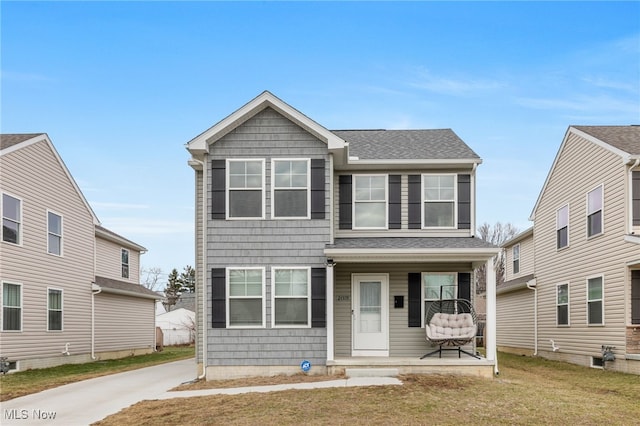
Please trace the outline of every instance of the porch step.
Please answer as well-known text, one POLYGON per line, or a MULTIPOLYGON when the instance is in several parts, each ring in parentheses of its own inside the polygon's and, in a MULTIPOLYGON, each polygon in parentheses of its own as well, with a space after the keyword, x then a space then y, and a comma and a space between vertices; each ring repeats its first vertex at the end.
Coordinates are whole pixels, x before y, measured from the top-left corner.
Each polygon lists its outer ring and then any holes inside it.
POLYGON ((394 368, 346 368, 345 371, 346 376, 351 378, 356 377, 396 377, 399 373, 398 369, 394 368))

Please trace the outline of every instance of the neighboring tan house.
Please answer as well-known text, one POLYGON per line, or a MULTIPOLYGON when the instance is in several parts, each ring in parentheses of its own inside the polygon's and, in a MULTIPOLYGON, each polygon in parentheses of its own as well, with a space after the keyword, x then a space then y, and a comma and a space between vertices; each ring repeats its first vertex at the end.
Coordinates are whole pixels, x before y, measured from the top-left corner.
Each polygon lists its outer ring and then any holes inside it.
POLYGON ((570 126, 566 134, 532 213, 533 228, 505 244, 508 261, 507 284, 497 290, 499 344, 501 348, 524 350, 545 357, 584 365, 640 374, 640 126, 570 126), (513 267, 519 261, 520 272, 514 274, 513 267), (513 328, 515 321, 523 327, 519 330, 513 328))
POLYGON ((78 363, 152 351, 155 346, 154 306, 157 295, 139 285, 139 257, 146 249, 102 227, 47 135, 35 134, 0 134, 0 209, 2 221, 0 241, 0 302, 2 309, 0 320, 0 356, 7 357, 15 370, 46 367, 67 363, 78 363))
POLYGON ((497 367, 495 349, 495 275, 491 259, 500 249, 474 237, 476 168, 482 161, 452 130, 366 130, 330 131, 266 91, 188 143, 196 183, 197 359, 200 371, 208 379, 238 376, 293 373, 310 364, 312 373, 332 373, 360 366, 396 369, 400 372, 419 371, 443 372, 452 371, 491 377, 497 367), (425 340, 424 314, 442 288, 445 296, 472 299, 473 269, 487 264, 487 357, 420 358, 435 347, 425 340))

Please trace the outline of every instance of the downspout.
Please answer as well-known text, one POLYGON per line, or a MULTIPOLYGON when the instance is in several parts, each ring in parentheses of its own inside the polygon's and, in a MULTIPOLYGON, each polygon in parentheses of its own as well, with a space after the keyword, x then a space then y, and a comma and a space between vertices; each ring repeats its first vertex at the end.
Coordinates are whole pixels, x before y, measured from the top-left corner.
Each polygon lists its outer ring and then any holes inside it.
POLYGON ((102 288, 94 283, 92 283, 91 311, 91 359, 96 361, 95 350, 95 296, 101 292, 102 288))
POLYGON ((537 356, 538 352, 538 323, 537 304, 538 306, 537 299, 537 283, 535 278, 526 283, 527 288, 534 291, 534 352, 533 356, 537 356))
POLYGON ((202 223, 201 227, 202 249, 201 257, 202 257, 200 272, 202 292, 202 327, 201 325, 202 335, 201 341, 202 343, 202 373, 197 377, 198 381, 206 377, 207 359, 207 324, 206 287, 206 249, 207 245, 205 228, 207 223, 207 215, 206 211, 207 201, 207 190, 206 192, 207 178, 206 155, 205 153, 202 161, 191 158, 193 161, 202 165, 202 223))

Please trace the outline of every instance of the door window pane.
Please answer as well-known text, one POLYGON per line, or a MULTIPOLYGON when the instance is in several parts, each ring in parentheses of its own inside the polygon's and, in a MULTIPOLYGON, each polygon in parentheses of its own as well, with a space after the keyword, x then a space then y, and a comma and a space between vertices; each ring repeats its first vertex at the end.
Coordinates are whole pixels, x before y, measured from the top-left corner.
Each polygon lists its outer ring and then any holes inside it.
POLYGON ((361 333, 377 333, 381 332, 382 322, 382 315, 381 296, 382 286, 381 282, 377 281, 368 282, 362 281, 360 284, 360 319, 359 324, 361 333))

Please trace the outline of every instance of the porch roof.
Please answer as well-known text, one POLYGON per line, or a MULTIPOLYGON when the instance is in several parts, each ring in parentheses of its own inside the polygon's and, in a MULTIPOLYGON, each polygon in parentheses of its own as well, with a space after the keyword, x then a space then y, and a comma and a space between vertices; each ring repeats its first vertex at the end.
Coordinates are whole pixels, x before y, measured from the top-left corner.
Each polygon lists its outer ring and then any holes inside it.
POLYGON ((471 237, 367 237, 365 238, 336 238, 333 244, 326 245, 324 252, 327 257, 344 262, 397 262, 401 261, 410 262, 485 262, 499 252, 500 248, 477 238, 471 237))

